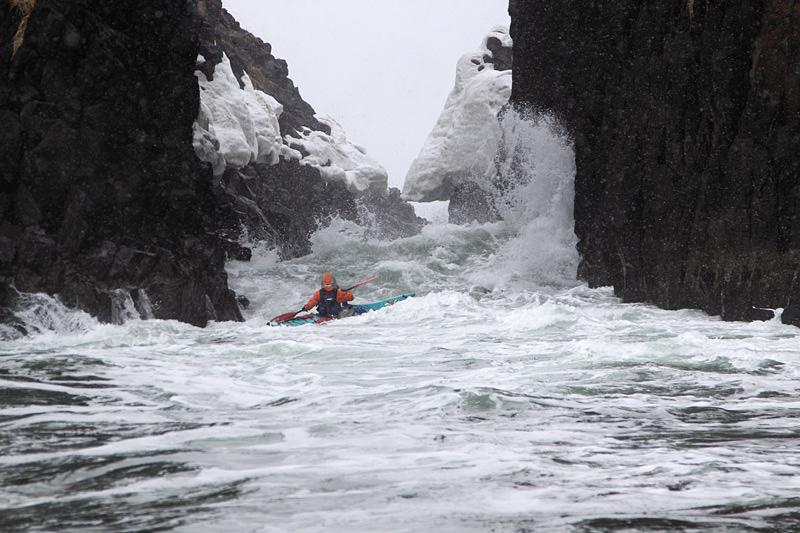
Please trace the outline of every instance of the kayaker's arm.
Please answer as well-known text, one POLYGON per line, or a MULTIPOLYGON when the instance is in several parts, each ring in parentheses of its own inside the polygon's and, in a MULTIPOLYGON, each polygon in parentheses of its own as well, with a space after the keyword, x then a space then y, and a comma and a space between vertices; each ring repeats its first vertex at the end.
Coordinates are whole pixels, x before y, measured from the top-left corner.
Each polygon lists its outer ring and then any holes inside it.
POLYGON ((305 312, 311 309, 312 309, 319 303, 320 299, 320 292, 318 291, 314 293, 314 294, 308 302, 301 310, 301 312, 305 312))
POLYGON ((348 302, 353 300, 354 299, 354 295, 348 290, 339 290, 337 294, 337 301, 340 303, 348 302))

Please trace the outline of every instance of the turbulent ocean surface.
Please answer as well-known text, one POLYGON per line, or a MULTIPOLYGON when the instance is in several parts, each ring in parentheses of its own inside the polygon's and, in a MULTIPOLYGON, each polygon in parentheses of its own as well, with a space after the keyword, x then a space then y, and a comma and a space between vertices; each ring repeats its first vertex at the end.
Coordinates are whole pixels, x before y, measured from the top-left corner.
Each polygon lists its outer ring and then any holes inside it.
POLYGON ((42 331, 34 336, 0 343, 0 531, 95 532, 622 532, 645 531, 720 532, 800 531, 800 330, 773 322, 727 323, 695 311, 669 311, 618 302, 609 289, 590 289, 575 280, 576 257, 571 229, 571 155, 556 138, 544 137, 538 160, 506 203, 506 222, 466 226, 430 224, 420 236, 391 242, 371 241, 366 230, 341 221, 315 234, 313 255, 280 263, 271 250, 257 249, 253 261, 228 265, 232 288, 252 300, 244 323, 215 323, 204 329, 169 321, 128 320, 122 325, 101 325, 42 296, 30 296, 28 322, 42 331), (379 274, 380 280, 354 290, 360 303, 412 292, 418 296, 376 312, 323 325, 266 327, 271 316, 300 309, 328 270, 346 287, 379 274))

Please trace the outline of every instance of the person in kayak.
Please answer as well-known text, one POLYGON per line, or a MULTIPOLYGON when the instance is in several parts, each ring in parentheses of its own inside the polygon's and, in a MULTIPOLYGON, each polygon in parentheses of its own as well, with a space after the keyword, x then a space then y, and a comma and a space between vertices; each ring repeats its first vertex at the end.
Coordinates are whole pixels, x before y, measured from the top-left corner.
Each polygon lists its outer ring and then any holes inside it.
POLYGON ((338 318, 353 315, 353 308, 345 303, 354 300, 353 293, 348 290, 340 290, 335 278, 332 274, 326 273, 323 277, 321 285, 321 289, 316 292, 300 312, 307 312, 316 305, 318 314, 321 316, 338 318))

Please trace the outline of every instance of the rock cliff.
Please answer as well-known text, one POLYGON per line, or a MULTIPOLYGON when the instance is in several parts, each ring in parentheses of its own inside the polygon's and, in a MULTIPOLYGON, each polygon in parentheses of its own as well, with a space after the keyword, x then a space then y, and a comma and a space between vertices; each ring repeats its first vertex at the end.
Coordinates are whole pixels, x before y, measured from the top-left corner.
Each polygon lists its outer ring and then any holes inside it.
POLYGON ((197 114, 198 94, 194 73, 198 43, 195 31, 200 21, 188 3, 145 1, 130 5, 85 1, 39 0, 27 21, 23 44, 13 57, 7 46, 21 21, 6 1, 0 1, 0 35, 4 44, 0 66, 0 214, 1 278, 19 291, 58 294, 66 304, 88 310, 102 320, 112 321, 120 299, 131 297, 144 313, 204 325, 209 319, 230 320, 242 319, 234 294, 227 288, 222 238, 214 232, 215 221, 231 210, 214 197, 210 169, 199 163, 192 149, 192 124, 197 114), (142 299, 145 290, 152 298, 148 305, 142 299))
POLYGON ((400 198, 399 191, 387 189, 388 177, 385 170, 361 148, 348 142, 342 129, 332 120, 318 117, 289 78, 287 63, 273 56, 269 45, 245 30, 222 6, 221 0, 198 0, 198 7, 203 23, 199 54, 204 59, 198 66, 203 78, 212 80, 227 71, 226 59, 241 88, 256 92, 278 104, 277 120, 283 145, 274 159, 257 157, 255 148, 250 163, 228 165, 218 171, 221 192, 235 212, 234 227, 228 227, 228 233, 244 228, 252 238, 268 242, 278 248, 280 256, 286 258, 296 257, 310 252, 310 235, 334 215, 370 227, 370 235, 388 239, 409 236, 419 232, 425 221, 415 215, 412 207, 400 198))
POLYGON ((611 285, 625 301, 651 302, 667 309, 698 308, 730 320, 766 319, 773 314, 762 309, 787 308, 782 320, 799 325, 800 283, 797 277, 800 261, 800 4, 792 0, 747 0, 740 2, 700 2, 681 0, 651 3, 620 0, 542 2, 511 0, 510 7, 514 45, 512 104, 523 109, 556 113, 574 137, 576 157, 575 227, 582 259, 579 275, 593 286, 611 285))
POLYGON ((0 0, 0 169, 0 309, 0 320, 12 322, 17 291, 56 294, 68 305, 86 310, 103 321, 119 321, 121 309, 135 306, 141 316, 176 319, 203 326, 210 320, 242 320, 237 297, 228 287, 224 264, 227 257, 246 259, 250 253, 237 242, 243 229, 272 242, 286 257, 308 252, 308 236, 317 228, 306 221, 338 211, 358 219, 360 202, 384 213, 383 220, 407 232, 418 231, 422 221, 394 193, 361 198, 349 191, 344 183, 323 179, 318 169, 299 160, 303 155, 287 147, 292 157, 224 169, 220 177, 195 152, 196 123, 200 107, 199 75, 211 77, 225 54, 243 87, 246 70, 251 84, 280 102, 280 133, 297 137, 310 130, 330 133, 289 80, 286 64, 271 55, 270 47, 241 29, 216 0, 163 1, 147 0, 129 4, 86 0, 38 0, 29 16, 15 8, 18 0, 0 0))
POLYGON ((484 222, 497 219, 497 214, 493 207, 492 190, 494 186, 490 177, 494 168, 493 162, 502 137, 498 114, 508 102, 511 92, 512 42, 506 26, 496 26, 488 33, 477 50, 462 56, 457 63, 455 84, 433 129, 407 173, 403 189, 403 196, 411 200, 425 202, 449 199, 449 218, 452 223, 484 222))

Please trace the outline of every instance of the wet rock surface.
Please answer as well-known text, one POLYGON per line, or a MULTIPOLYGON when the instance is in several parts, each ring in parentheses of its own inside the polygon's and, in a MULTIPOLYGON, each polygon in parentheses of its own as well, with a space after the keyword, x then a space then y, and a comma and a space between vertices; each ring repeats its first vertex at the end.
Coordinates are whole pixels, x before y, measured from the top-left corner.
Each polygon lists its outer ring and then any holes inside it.
MULTIPOLYGON (((3 117, 0 239, 3 243, 0 271, 4 284, 14 285, 19 291, 59 294, 65 303, 82 308, 104 321, 112 321, 112 292, 117 289, 145 289, 152 300, 153 315, 203 325, 209 320, 242 319, 233 294, 227 287, 221 239, 214 232, 214 220, 227 209, 213 194, 210 170, 198 162, 191 147, 192 123, 197 113, 198 92, 193 73, 198 46, 194 31, 200 21, 190 4, 146 1, 130 6, 84 1, 39 0, 27 23, 24 44, 13 57, 5 53, 0 68, 0 107, 3 117)), ((2 18, 3 44, 20 20, 14 16, 2 18)), ((12 13, 7 2, 0 2, 0 12, 12 13)))
MULTIPOLYGON (((624 1, 586 3, 570 0, 546 3, 512 0, 510 7, 514 50, 512 105, 556 113, 574 135, 577 164, 575 222, 582 262, 579 275, 593 286, 613 285, 617 294, 627 301, 650 302, 668 309, 698 308, 730 320, 766 319, 773 315, 763 308, 794 308, 800 297, 796 273, 800 267, 800 155, 800 11, 795 1, 781 0, 722 3, 673 1, 654 4, 624 1)), ((800 326, 796 311, 784 313, 783 321, 800 326)))
MULTIPOLYGON (((5 0, 1 0, 0 43, 0 213, 0 321, 11 324, 16 291, 48 293, 107 322, 119 321, 119 307, 132 304, 143 317, 176 319, 203 327, 209 320, 242 320, 240 307, 247 299, 229 289, 224 265, 227 258, 248 259, 251 252, 239 242, 243 230, 278 247, 285 258, 308 253, 316 220, 336 212, 354 220, 360 217, 355 198, 342 187, 323 182, 318 171, 287 159, 274 166, 254 165, 215 178, 209 165, 198 160, 192 146, 193 124, 198 115, 199 93, 196 71, 198 54, 204 55, 208 69, 226 53, 237 71, 247 71, 256 87, 272 95, 284 105, 280 128, 292 131, 304 127, 325 130, 287 76, 286 64, 271 55, 269 46, 241 29, 216 0, 168 2, 148 0, 127 5, 86 0, 38 0, 27 22, 24 44, 12 57, 12 41, 22 19, 5 0)), ((397 208, 418 231, 423 221, 403 209, 397 208)))

